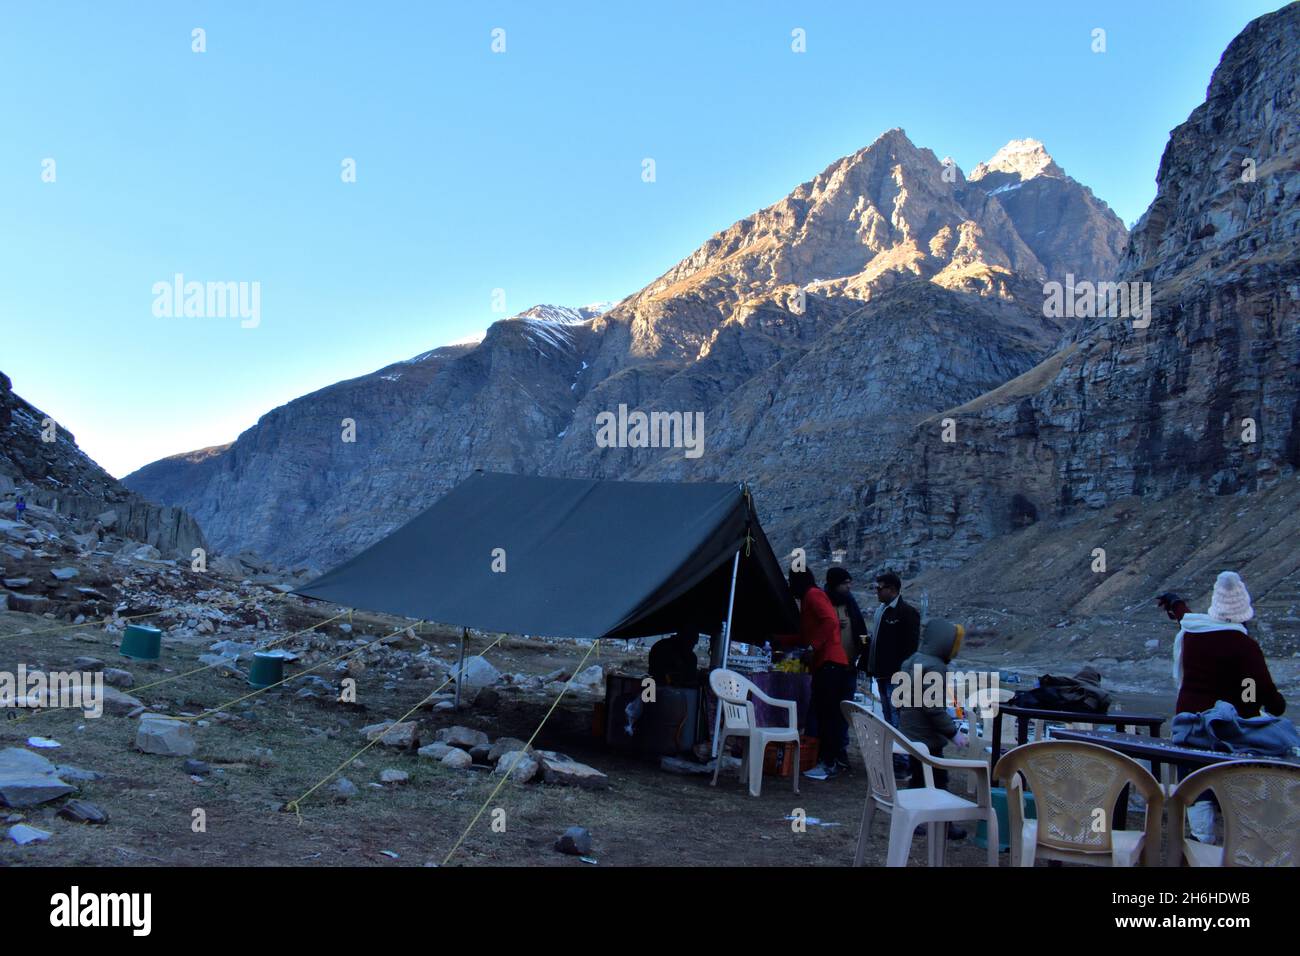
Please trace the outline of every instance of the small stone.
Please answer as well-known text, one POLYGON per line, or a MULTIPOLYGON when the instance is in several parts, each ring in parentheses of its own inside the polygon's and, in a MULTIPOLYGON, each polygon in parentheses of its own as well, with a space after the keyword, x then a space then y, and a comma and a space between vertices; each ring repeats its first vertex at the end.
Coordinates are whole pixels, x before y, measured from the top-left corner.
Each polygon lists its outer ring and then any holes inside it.
POLYGON ((66 581, 74 579, 79 576, 79 571, 74 567, 62 567, 64 568, 51 569, 51 573, 58 581, 66 581))
POLYGON ((108 814, 96 804, 80 799, 71 799, 58 811, 58 816, 77 822, 100 825, 108 823, 108 814))
POLYGON ((440 763, 445 766, 455 769, 466 769, 472 766, 473 761, 470 755, 465 751, 456 748, 452 748, 441 758, 440 763))
POLYGON ((479 764, 486 763, 491 748, 486 744, 481 744, 469 749, 470 756, 474 762, 479 764))
POLYGON ((210 773, 210 766, 204 761, 191 758, 186 760, 183 766, 183 770, 186 774, 198 776, 204 776, 210 773))
POLYGON ((47 840, 52 833, 19 822, 8 830, 8 837, 20 846, 35 842, 41 842, 47 840))
POLYGON ((591 852, 591 834, 586 828, 574 826, 568 828, 557 840, 554 847, 557 851, 572 855, 585 856, 591 852))
POLYGON ((24 588, 30 585, 32 579, 29 577, 15 577, 13 578, 3 578, 3 584, 5 588, 16 589, 24 588))
POLYGON ((64 780, 72 782, 89 782, 101 779, 102 775, 95 771, 85 769, 70 765, 59 765, 57 768, 57 775, 64 780))
POLYGON ((380 775, 380 782, 386 784, 403 784, 409 781, 409 774, 400 770, 389 768, 383 770, 380 775))
POLYGON ((331 788, 337 796, 345 800, 357 796, 360 790, 347 778, 340 777, 331 788))
POLYGON ((82 656, 74 659, 73 666, 79 670, 87 672, 99 672, 104 670, 105 662, 95 657, 82 656))

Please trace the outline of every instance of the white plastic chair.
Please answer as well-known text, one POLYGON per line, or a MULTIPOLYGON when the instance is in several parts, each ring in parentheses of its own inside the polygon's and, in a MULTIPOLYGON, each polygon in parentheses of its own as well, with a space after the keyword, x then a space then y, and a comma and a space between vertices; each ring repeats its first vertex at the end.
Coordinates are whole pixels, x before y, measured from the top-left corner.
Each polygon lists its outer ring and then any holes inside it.
POLYGON ((1181 860, 1194 867, 1277 866, 1300 866, 1300 766, 1255 758, 1211 765, 1188 775, 1174 791, 1169 804, 1168 849, 1171 865, 1177 866, 1181 860), (1186 809, 1206 790, 1214 794, 1225 818, 1223 846, 1202 843, 1184 836, 1186 809))
POLYGON ((868 789, 853 866, 862 866, 871 824, 877 808, 891 815, 887 866, 906 866, 916 825, 928 824, 928 859, 931 866, 944 866, 947 840, 946 827, 947 822, 985 820, 988 830, 988 863, 995 868, 998 864, 998 820, 992 804, 988 760, 945 759, 931 756, 927 745, 911 740, 861 705, 851 701, 843 701, 840 707, 854 729, 867 771, 868 789), (974 802, 934 786, 934 768, 971 772, 980 781, 978 798, 974 802), (922 763, 925 787, 899 789, 894 778, 892 755, 897 749, 922 763))
POLYGON ((1148 770, 1126 755, 1093 743, 1049 740, 1024 744, 1002 756, 993 772, 994 778, 1006 781, 1010 823, 1011 865, 1032 867, 1036 859, 1130 868, 1144 861, 1148 865, 1157 865, 1164 798, 1160 785, 1148 770), (1112 816, 1125 786, 1129 785, 1146 800, 1144 830, 1112 830, 1112 816), (1024 819, 1022 774, 1035 798, 1037 819, 1024 819))
POLYGON ((794 701, 778 699, 766 694, 750 681, 736 672, 719 668, 710 673, 710 685, 722 709, 718 756, 711 785, 716 785, 723 760, 727 737, 742 737, 746 740, 744 761, 740 770, 740 779, 748 776, 749 792, 756 797, 761 794, 765 747, 771 743, 795 742, 792 780, 794 792, 799 794, 799 747, 800 737, 797 721, 797 706, 794 701), (754 704, 748 699, 751 695, 772 706, 785 708, 788 713, 788 725, 784 727, 759 727, 756 722, 754 704))

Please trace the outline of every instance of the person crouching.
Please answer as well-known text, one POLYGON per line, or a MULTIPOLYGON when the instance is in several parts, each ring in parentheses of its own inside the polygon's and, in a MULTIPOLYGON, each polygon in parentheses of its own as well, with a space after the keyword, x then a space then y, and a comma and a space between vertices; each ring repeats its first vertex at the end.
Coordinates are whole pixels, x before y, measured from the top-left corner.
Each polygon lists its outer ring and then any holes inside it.
MULTIPOLYGON (((957 653, 964 635, 964 627, 942 619, 931 619, 922 626, 918 650, 904 661, 899 675, 894 675, 891 695, 899 716, 899 730, 911 740, 925 744, 932 756, 941 757, 945 746, 953 742, 960 750, 968 744, 966 734, 960 732, 946 705, 947 666, 957 653), (927 696, 924 690, 928 687, 932 688, 927 696)), ((911 760, 911 787, 925 786, 923 763, 916 759, 911 760)), ((948 771, 936 767, 933 771, 935 786, 940 789, 947 789, 948 771)), ((964 830, 951 824, 948 829, 948 839, 962 839, 966 835, 964 830)))

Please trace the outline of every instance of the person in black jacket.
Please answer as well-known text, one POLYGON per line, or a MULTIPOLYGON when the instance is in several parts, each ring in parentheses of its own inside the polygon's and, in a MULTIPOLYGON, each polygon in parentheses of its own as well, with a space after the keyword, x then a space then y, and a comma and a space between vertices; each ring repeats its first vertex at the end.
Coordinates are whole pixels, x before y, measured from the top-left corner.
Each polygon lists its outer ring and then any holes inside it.
POLYGON ((901 598, 901 579, 894 572, 886 572, 876 577, 876 592, 879 603, 870 630, 870 637, 865 671, 875 679, 886 722, 898 727, 898 716, 890 701, 893 675, 900 670, 903 662, 919 649, 920 612, 901 598))

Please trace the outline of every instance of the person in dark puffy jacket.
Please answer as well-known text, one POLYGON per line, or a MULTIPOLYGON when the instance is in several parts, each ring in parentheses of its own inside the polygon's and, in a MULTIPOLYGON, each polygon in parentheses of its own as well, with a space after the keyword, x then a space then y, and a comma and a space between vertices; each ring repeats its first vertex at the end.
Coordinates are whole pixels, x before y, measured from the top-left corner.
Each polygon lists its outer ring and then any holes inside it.
MULTIPOLYGON (((967 745, 966 733, 960 732, 947 706, 946 695, 948 665, 958 652, 964 633, 964 627, 945 620, 930 618, 921 630, 918 650, 906 659, 893 679, 892 702, 898 714, 900 731, 912 740, 925 744, 932 756, 941 757, 946 746, 951 743, 960 749, 967 745)), ((911 762, 911 787, 924 787, 924 766, 914 758, 911 762)), ((947 789, 949 772, 937 767, 933 772, 935 787, 947 789)), ((949 824, 948 839, 963 839, 967 833, 962 828, 949 824)))

